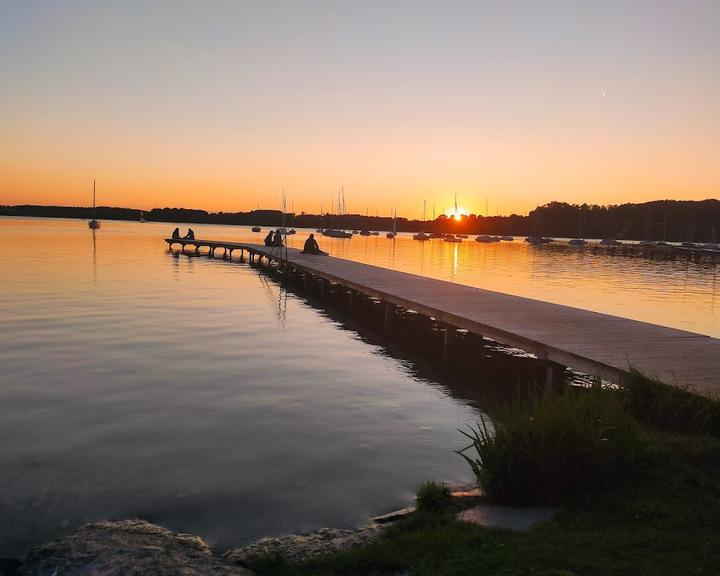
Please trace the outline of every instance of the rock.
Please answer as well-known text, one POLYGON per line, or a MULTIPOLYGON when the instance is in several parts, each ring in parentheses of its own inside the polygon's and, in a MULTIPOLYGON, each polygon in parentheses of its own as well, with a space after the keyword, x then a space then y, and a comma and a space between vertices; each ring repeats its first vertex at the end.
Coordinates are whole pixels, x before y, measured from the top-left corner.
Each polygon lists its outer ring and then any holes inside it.
POLYGON ((252 558, 267 555, 278 555, 291 562, 303 562, 323 555, 346 550, 350 548, 368 543, 377 538, 384 530, 384 526, 370 525, 356 530, 349 530, 325 528, 313 533, 301 535, 294 535, 278 538, 264 538, 254 542, 247 546, 229 551, 223 555, 224 559, 245 566, 252 558))
POLYGON ((213 555, 207 544, 199 537, 187 534, 176 533, 144 521, 135 520, 101 522, 86 525, 74 533, 57 541, 33 549, 17 571, 17 576, 130 576, 151 574, 155 576, 252 576, 252 571, 231 564, 213 555))
POLYGON ((460 490, 451 492, 451 497, 458 498, 479 498, 484 496, 484 492, 478 488, 471 488, 473 489, 460 490))

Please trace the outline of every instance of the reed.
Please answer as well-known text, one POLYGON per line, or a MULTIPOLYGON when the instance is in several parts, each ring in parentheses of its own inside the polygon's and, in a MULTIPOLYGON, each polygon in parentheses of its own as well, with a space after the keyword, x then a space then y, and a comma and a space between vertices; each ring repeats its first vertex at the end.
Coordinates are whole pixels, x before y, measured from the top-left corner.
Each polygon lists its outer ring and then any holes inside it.
POLYGON ((556 503, 570 496, 619 479, 631 472, 638 458, 644 452, 645 438, 638 424, 629 412, 621 395, 615 392, 594 387, 581 393, 568 389, 558 392, 535 393, 510 405, 501 406, 493 418, 492 427, 483 420, 463 434, 472 442, 469 446, 458 452, 470 465, 480 485, 489 497, 499 502, 514 504, 556 503))

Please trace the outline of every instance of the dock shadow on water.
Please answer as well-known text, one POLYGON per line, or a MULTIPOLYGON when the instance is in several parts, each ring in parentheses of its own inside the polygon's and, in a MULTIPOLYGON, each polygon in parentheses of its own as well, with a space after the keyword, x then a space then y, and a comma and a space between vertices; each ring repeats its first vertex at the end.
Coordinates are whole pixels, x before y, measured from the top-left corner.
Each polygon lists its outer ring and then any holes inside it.
POLYGON ((353 291, 342 285, 325 281, 309 274, 285 273, 275 262, 271 265, 223 256, 219 258, 207 254, 171 250, 173 258, 216 258, 230 265, 248 266, 257 272, 259 280, 269 299, 275 299, 279 320, 285 320, 288 294, 294 295, 332 321, 335 325, 356 335, 375 348, 376 352, 403 363, 415 377, 442 388, 443 392, 483 410, 533 390, 542 389, 550 383, 555 386, 590 383, 592 377, 566 368, 556 371, 551 382, 547 381, 547 363, 524 351, 510 347, 466 330, 455 329, 414 310, 388 304, 379 299, 353 291))

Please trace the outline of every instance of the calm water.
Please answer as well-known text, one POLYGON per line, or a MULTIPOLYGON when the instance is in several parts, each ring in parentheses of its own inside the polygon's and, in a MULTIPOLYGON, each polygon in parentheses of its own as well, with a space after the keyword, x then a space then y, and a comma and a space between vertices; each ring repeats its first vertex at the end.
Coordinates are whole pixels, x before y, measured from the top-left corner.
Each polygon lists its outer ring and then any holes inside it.
MULTIPOLYGON (((323 312, 244 264, 168 254, 162 239, 173 226, 109 221, 94 235, 85 221, 1 218, 2 274, 0 311, 0 556, 24 554, 28 547, 95 519, 141 517, 175 529, 197 533, 221 549, 258 537, 332 526, 351 527, 371 515, 407 505, 417 484, 427 478, 469 481, 467 466, 452 451, 464 444, 457 429, 480 418, 481 412, 447 388, 420 375, 412 364, 391 357, 323 312)), ((565 248, 537 249, 520 242, 496 244, 416 242, 409 238, 357 237, 347 241, 321 238, 321 246, 336 255, 427 275, 720 336, 718 267, 601 256, 565 248)), ((193 225, 198 237, 254 240, 263 238, 246 228, 193 225)), ((304 233, 290 238, 291 245, 302 246, 304 233)))

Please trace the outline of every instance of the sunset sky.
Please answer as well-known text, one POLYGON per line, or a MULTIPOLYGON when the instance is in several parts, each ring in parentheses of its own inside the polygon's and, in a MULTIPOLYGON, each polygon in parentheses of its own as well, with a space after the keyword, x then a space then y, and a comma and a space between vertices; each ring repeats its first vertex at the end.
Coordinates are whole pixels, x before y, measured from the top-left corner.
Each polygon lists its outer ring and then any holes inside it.
POLYGON ((454 194, 467 211, 496 213, 524 212, 551 200, 605 204, 666 198, 699 199, 720 197, 720 1, 714 0, 596 2, 351 1, 51 1, 3 0, 0 13, 0 204, 89 205, 96 177, 100 204, 144 208, 171 206, 231 211, 280 207, 281 189, 296 212, 329 210, 332 195, 343 185, 348 211, 420 216, 424 199, 429 211, 452 207, 454 194))

